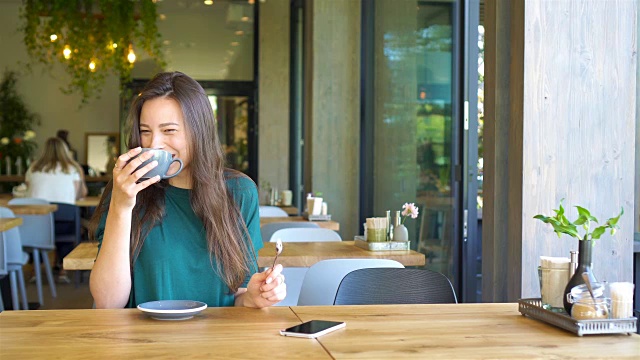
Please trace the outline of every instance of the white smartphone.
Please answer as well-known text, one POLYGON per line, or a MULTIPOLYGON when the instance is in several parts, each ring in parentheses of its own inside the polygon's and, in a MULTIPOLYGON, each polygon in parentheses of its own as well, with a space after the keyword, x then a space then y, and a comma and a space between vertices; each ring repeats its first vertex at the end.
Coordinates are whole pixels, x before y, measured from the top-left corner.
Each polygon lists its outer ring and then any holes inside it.
POLYGON ((307 322, 281 330, 280 329, 280 334, 285 336, 289 336, 307 338, 316 338, 323 335, 333 331, 337 330, 346 326, 346 322, 342 322, 319 320, 312 320, 307 322))

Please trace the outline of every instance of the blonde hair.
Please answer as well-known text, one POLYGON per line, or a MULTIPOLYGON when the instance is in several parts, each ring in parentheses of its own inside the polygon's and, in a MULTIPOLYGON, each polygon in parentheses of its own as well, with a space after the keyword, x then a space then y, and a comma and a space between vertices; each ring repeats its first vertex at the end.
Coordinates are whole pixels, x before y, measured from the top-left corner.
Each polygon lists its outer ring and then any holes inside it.
POLYGON ((70 155, 69 149, 62 139, 55 137, 47 139, 42 154, 31 166, 31 172, 42 172, 47 173, 56 171, 59 165, 64 173, 69 174, 74 169, 80 173, 82 171, 70 155))

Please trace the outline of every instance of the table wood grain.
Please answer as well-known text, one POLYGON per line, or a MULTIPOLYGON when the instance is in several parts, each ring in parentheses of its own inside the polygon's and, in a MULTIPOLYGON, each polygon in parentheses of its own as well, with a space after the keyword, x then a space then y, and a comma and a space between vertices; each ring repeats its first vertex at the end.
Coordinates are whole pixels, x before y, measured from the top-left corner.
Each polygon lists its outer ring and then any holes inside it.
MULTIPOLYGON (((304 242, 286 243, 283 252, 278 258, 278 262, 286 267, 309 267, 322 260, 335 259, 388 259, 395 260, 406 266, 421 266, 425 264, 425 255, 415 251, 368 251, 355 246, 353 241, 344 241, 340 242, 304 242)), ((98 252, 97 243, 93 242, 82 242, 76 248, 63 259, 63 269, 68 270, 91 270, 98 252)), ((265 247, 258 252, 258 266, 267 267, 273 264, 275 252, 275 243, 264 243, 265 247)))
POLYGON ((295 207, 291 206, 282 206, 278 205, 279 208, 285 211, 288 215, 293 216, 298 216, 300 213, 299 209, 295 207))
POLYGON ((637 359, 640 354, 640 335, 614 335, 588 336, 582 337, 519 314, 516 303, 500 304, 402 305, 366 306, 273 307, 259 310, 244 308, 209 308, 192 319, 183 321, 157 321, 135 309, 98 310, 90 309, 23 311, 5 311, 0 314, 0 352, 3 359, 42 358, 84 359, 117 358, 133 359, 140 358, 166 359, 171 358, 206 359, 214 358, 325 359, 535 359, 541 358, 562 359, 572 358, 587 359, 602 358, 637 359), (346 321, 346 327, 316 339, 289 338, 279 335, 278 330, 312 319, 346 321))
POLYGON ((640 359, 640 335, 603 335, 578 337, 574 334, 539 321, 521 315, 515 303, 503 304, 472 304, 360 306, 291 307, 302 321, 321 319, 347 322, 346 328, 323 336, 318 340, 335 359, 535 359, 586 359, 599 358, 640 359))
MULTIPOLYGON (((78 200, 74 204, 81 207, 95 207, 99 204, 100 196, 89 196, 78 200)), ((9 194, 0 194, 0 206, 7 207, 9 201, 14 198, 9 194)))
MULTIPOLYGON (((305 219, 301 216, 290 216, 286 217, 260 217, 260 224, 263 225, 268 223, 285 222, 308 222, 310 221, 305 219)), ((312 221, 320 226, 318 227, 329 229, 336 231, 340 231, 340 224, 335 221, 312 221)))
POLYGON ((264 309, 232 308, 209 308, 192 319, 181 321, 166 321, 154 320, 136 309, 98 310, 92 309, 24 311, 3 311, 0 316, 0 358, 6 359, 158 359, 331 359, 328 354, 317 341, 312 340, 287 338, 278 334, 278 330, 301 323, 289 307, 275 307, 264 309))
MULTIPOLYGON (((365 250, 354 245, 354 241, 340 241, 338 242, 288 242, 283 244, 284 246, 282 254, 278 258, 278 262, 287 267, 309 267, 318 262, 323 260, 336 259, 388 259, 395 260, 406 266, 421 266, 425 265, 425 255, 421 253, 411 250, 393 251, 371 251, 365 250)), ((275 254, 275 243, 264 243, 264 248, 259 251, 259 266, 272 266, 275 254)))
POLYGON ((97 207, 99 203, 101 197, 99 196, 89 196, 84 198, 76 200, 75 205, 81 207, 97 207))
POLYGON ((0 218, 0 231, 5 231, 16 227, 22 225, 24 219, 20 218, 0 218))
POLYGON ((12 210, 14 214, 19 215, 46 215, 57 211, 58 206, 54 204, 30 205, 8 205, 3 205, 12 210))

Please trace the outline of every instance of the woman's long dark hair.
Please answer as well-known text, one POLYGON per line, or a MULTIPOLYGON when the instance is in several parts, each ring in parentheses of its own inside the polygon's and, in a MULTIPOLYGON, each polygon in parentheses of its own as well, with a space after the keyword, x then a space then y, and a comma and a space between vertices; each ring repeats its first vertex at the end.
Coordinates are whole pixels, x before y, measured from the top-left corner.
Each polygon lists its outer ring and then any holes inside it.
MULTIPOLYGON (((202 87, 194 80, 181 72, 168 72, 159 74, 149 81, 133 103, 128 118, 130 129, 129 148, 141 146, 140 127, 140 116, 142 108, 146 101, 158 98, 167 98, 175 100, 180 106, 183 114, 191 158, 190 164, 192 180, 191 205, 195 213, 203 223, 206 234, 206 239, 211 257, 216 260, 216 270, 233 293, 238 290, 249 272, 249 265, 257 259, 246 227, 238 208, 226 186, 225 178, 245 176, 224 167, 224 158, 211 105, 202 87), (250 250, 253 256, 248 255, 250 250)), ((164 215, 165 190, 168 184, 166 179, 138 193, 132 219, 130 254, 132 268, 151 228, 160 221, 164 215)), ((95 235, 96 230, 103 215, 108 209, 112 187, 111 181, 105 190, 100 203, 91 221, 91 234, 95 235)))

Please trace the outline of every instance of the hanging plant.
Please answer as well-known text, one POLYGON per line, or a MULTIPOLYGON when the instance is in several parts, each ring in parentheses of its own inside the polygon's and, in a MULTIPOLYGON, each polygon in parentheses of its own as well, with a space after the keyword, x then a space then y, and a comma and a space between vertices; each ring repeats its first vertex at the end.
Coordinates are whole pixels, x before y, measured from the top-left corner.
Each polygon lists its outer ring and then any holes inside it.
POLYGON ((77 92, 81 94, 83 103, 100 94, 105 79, 109 74, 118 76, 121 82, 121 90, 131 79, 131 71, 136 58, 134 49, 143 49, 161 68, 165 65, 161 51, 160 36, 157 26, 158 13, 154 0, 26 0, 21 12, 22 28, 26 48, 33 62, 44 64, 50 68, 57 62, 61 63, 66 71, 71 77, 71 82, 60 89, 67 94, 77 92))

